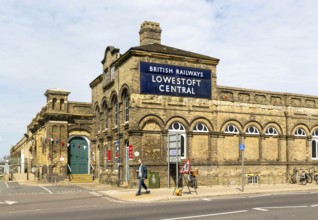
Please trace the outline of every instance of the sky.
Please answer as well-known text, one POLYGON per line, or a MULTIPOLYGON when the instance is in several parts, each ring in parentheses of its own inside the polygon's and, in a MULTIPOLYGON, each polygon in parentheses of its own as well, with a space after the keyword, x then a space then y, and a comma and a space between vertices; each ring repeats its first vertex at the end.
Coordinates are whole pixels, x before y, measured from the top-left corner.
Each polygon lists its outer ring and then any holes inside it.
POLYGON ((171 1, 157 0, 40 0, 2 0, 0 11, 0 158, 9 154, 11 147, 17 143, 27 131, 27 126, 46 103, 45 90, 52 88, 62 88, 71 92, 69 101, 91 102, 91 91, 89 85, 102 71, 101 61, 107 46, 114 46, 120 49, 121 54, 125 53, 130 47, 139 46, 139 32, 141 23, 146 20, 159 22, 162 30, 161 40, 162 44, 218 58, 220 62, 217 68, 217 85, 290 93, 296 93, 317 96, 318 72, 318 1, 314 0, 196 0, 175 0, 171 1))

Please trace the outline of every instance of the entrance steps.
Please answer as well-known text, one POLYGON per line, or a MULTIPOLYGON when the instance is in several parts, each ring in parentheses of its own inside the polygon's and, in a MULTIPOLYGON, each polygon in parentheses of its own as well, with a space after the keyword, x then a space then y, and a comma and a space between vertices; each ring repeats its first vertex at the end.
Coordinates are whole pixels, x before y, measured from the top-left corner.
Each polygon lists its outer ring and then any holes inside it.
POLYGON ((93 178, 92 175, 88 174, 71 174, 70 177, 70 182, 73 183, 91 183, 93 182, 93 178))

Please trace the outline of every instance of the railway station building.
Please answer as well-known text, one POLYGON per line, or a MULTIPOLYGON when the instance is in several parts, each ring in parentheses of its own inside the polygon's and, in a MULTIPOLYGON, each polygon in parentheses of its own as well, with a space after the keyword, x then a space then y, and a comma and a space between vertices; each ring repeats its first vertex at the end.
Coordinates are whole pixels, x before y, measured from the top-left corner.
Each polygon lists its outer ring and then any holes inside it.
MULTIPOLYGON (((244 143, 244 155, 245 173, 253 178, 246 180, 261 183, 286 183, 294 168, 314 171, 318 169, 318 96, 239 88, 217 85, 217 66, 220 60, 216 58, 179 49, 161 44, 161 28, 159 23, 146 21, 141 24, 140 32, 140 45, 131 48, 122 54, 117 47, 107 46, 102 62, 102 72, 89 83, 92 93, 91 103, 67 102, 67 92, 50 90, 46 91, 47 107, 40 112, 28 127, 28 138, 36 136, 35 141, 31 148, 34 158, 38 158, 35 167, 51 166, 55 160, 57 165, 51 170, 52 175, 61 176, 69 167, 73 174, 89 174, 103 183, 118 181, 122 184, 136 181, 136 173, 137 159, 142 158, 148 167, 148 171, 158 173, 161 186, 167 186, 168 180, 174 178, 175 163, 170 160, 177 154, 180 160, 180 167, 189 159, 192 168, 199 168, 199 185, 222 184, 239 184, 242 167, 242 150, 238 147, 244 143), (171 149, 174 145, 171 140, 172 135, 176 135, 179 150, 171 149), (42 142, 49 138, 54 139, 44 148, 42 142), (61 106, 65 106, 63 110, 54 111, 52 106, 61 106), (62 153, 65 159, 61 161, 62 153)), ((14 147, 16 156, 21 154, 19 144, 14 147)))

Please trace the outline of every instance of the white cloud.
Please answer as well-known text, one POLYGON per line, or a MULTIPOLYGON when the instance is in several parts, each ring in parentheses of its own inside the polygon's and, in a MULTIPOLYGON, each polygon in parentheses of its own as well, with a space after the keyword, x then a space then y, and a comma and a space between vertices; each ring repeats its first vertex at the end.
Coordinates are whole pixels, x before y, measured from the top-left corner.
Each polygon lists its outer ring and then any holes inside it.
POLYGON ((4 104, 0 110, 1 134, 3 138, 0 156, 8 154, 10 146, 18 142, 26 130, 26 126, 45 103, 44 91, 48 88, 61 87, 71 91, 70 100, 89 101, 91 97, 89 83, 102 72, 101 62, 106 46, 113 45, 121 49, 121 54, 131 47, 139 44, 138 32, 141 23, 145 20, 161 22, 163 44, 215 57, 221 59, 218 69, 218 84, 223 85, 276 91, 301 93, 317 95, 315 79, 318 75, 317 53, 318 49, 318 32, 317 28, 318 18, 318 2, 313 0, 300 1, 296 0, 274 0, 262 1, 230 0, 198 1, 186 0, 167 1, 159 0, 150 1, 142 0, 131 1, 101 0, 40 1, 32 0, 25 1, 11 0, 4 0, 0 9, 0 61, 0 99, 4 104))

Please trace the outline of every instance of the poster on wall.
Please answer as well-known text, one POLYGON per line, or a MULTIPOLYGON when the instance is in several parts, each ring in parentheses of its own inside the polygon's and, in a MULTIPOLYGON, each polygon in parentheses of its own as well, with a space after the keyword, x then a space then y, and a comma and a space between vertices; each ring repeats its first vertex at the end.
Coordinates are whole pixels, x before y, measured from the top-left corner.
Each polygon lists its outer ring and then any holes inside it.
POLYGON ((210 99, 212 91, 211 88, 211 70, 172 65, 153 63, 144 62, 140 62, 140 92, 144 94, 154 94, 161 95, 180 96, 185 97, 206 98, 210 99))

